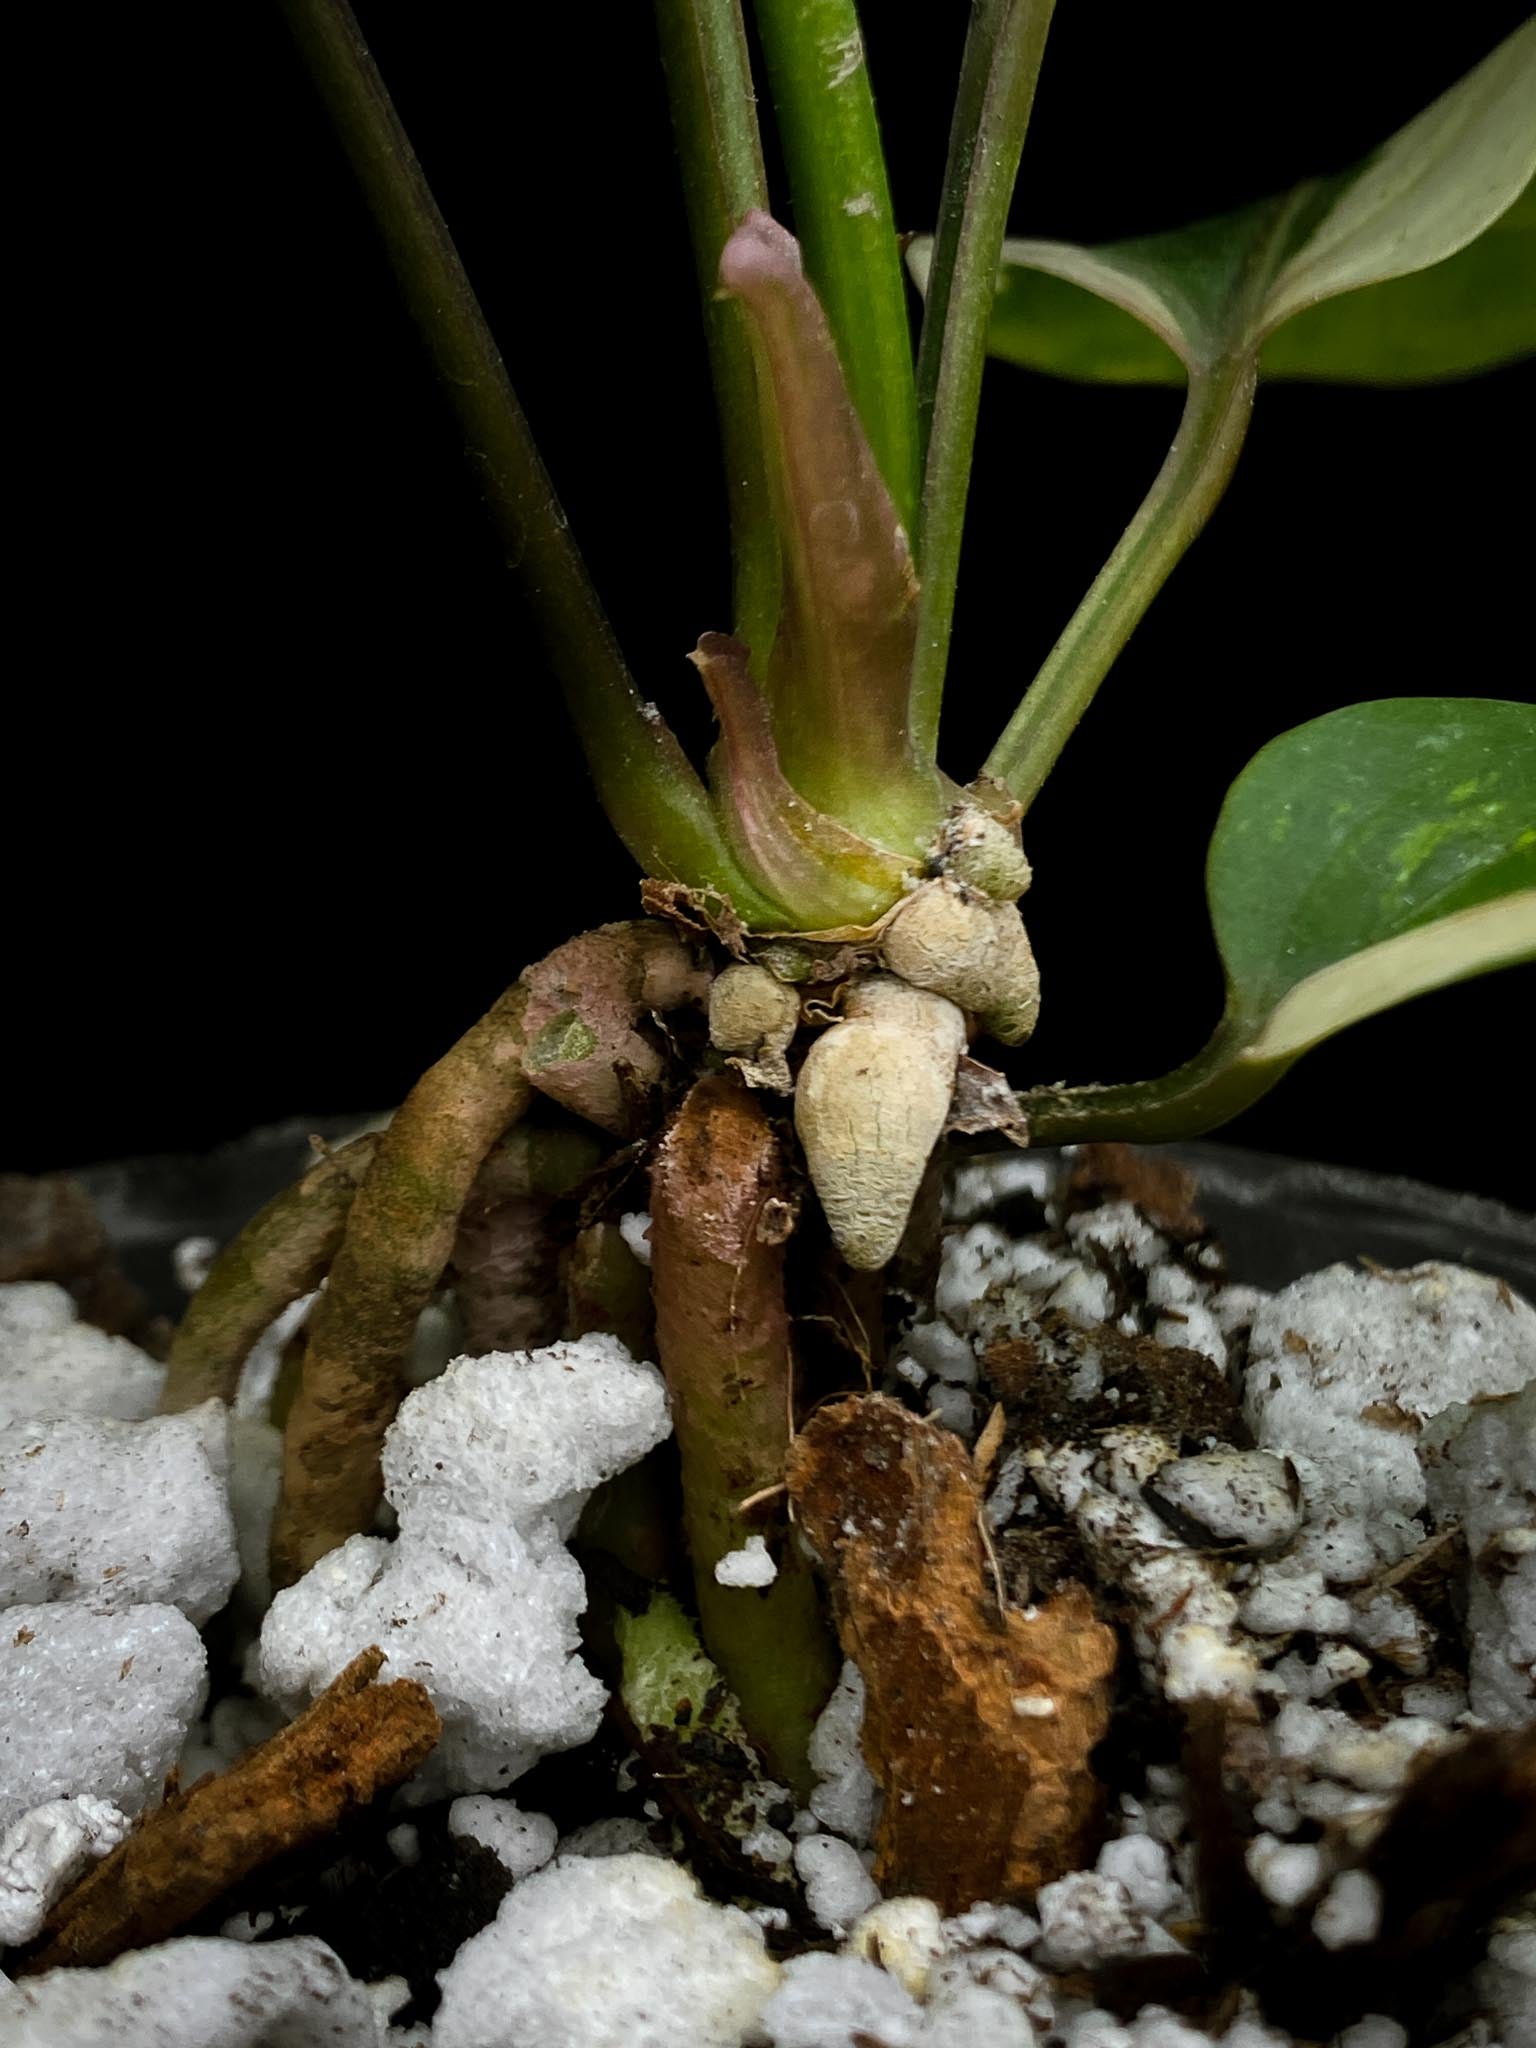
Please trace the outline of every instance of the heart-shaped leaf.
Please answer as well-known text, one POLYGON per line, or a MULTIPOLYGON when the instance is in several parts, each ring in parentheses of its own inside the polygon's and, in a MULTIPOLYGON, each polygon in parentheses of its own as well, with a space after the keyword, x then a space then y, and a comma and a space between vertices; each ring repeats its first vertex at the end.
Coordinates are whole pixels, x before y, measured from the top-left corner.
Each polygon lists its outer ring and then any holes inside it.
POLYGON ((1105 1135, 1182 1136, 1212 1128, 1261 1095, 1302 1052, 1349 1024, 1421 992, 1536 955, 1536 706, 1494 700, 1389 699, 1339 710, 1286 733, 1262 750, 1232 785, 1213 836, 1206 875, 1212 921, 1227 980, 1227 1009, 1208 1047, 1187 1066, 1155 1081, 1119 1087, 1036 1091, 1022 1100, 1036 1140, 1105 1135))
MULTIPOLYGON (((1526 190, 1536 172, 1536 20, 1514 32, 1468 75, 1354 169, 1194 227, 1092 249, 1047 240, 1008 241, 989 338, 992 353, 1039 370, 1091 381, 1172 383, 1224 352, 1259 349, 1266 376, 1402 382, 1468 373, 1536 351, 1536 202, 1526 190), (1478 241, 1497 222, 1502 228, 1485 249, 1478 241)), ((921 285, 931 253, 925 241, 908 258, 921 285)))

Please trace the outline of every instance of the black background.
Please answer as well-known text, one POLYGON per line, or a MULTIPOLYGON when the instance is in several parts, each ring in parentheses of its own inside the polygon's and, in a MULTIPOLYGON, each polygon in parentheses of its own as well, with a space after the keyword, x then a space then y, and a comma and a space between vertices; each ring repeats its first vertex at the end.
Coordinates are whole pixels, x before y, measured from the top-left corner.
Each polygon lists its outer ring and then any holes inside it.
MULTIPOLYGON (((153 17, 118 9, 88 30, 54 9, 22 74, 41 119, 19 210, 22 329, 36 343, 23 394, 41 449, 22 486, 24 654, 8 717, 9 1098, 1 1164, 36 1169, 143 1150, 203 1148, 275 1118, 392 1101, 529 959, 582 925, 632 912, 634 873, 600 817, 423 358, 275 8, 240 5, 153 17)), ((1220 1005, 1201 887, 1202 852, 1226 783, 1274 732, 1343 702, 1389 693, 1531 695, 1528 369, 1408 393, 1267 388, 1229 497, 1138 633, 1031 816, 1029 922, 1045 976, 1045 1018, 1017 1078, 1121 1079, 1166 1068, 1196 1049, 1220 1005)), ((559 7, 368 0, 360 15, 471 270, 639 682, 696 747, 708 733, 683 655, 704 628, 729 626, 723 516, 704 359, 649 9, 641 0, 559 7)), ((1400 5, 1145 8, 1060 0, 1013 218, 1014 230, 1092 240, 1176 225, 1358 157, 1477 60, 1526 10, 1490 4, 1435 11, 1427 34, 1400 5)), ((952 773, 971 774, 1150 480, 1178 417, 1175 393, 1080 389, 994 368, 986 392, 943 750, 952 773)), ((1530 973, 1438 992, 1318 1050, 1228 1134, 1249 1145, 1402 1171, 1529 1205, 1530 973)), ((966 9, 869 0, 865 33, 903 227, 931 222, 966 9)))

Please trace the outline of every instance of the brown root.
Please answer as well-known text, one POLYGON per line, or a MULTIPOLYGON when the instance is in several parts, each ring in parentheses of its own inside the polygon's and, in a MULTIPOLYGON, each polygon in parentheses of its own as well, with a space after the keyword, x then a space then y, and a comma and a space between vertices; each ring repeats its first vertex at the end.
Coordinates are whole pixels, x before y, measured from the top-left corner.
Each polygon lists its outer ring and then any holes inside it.
POLYGON ((379 1150, 379 1136, 371 1133, 321 1158, 298 1180, 271 1200, 219 1255, 201 1288, 190 1302, 173 1339, 160 1406, 163 1413, 181 1412, 213 1397, 233 1402, 245 1360, 263 1331, 290 1304, 319 1285, 339 1248, 353 1201, 379 1150))
POLYGON ((187 1791, 172 1794, 53 1908, 35 1947, 15 1971, 22 1976, 61 1966, 96 1967, 125 1952, 164 1940, 213 1904, 243 1878, 281 1855, 333 1832, 345 1816, 415 1773, 435 1745, 442 1727, 424 1687, 410 1679, 373 1683, 386 1658, 377 1647, 359 1654, 299 1718, 220 1776, 208 1776, 187 1791))
POLYGON ((328 1285, 310 1318, 302 1380, 285 1432, 282 1491, 273 1530, 273 1577, 277 1588, 290 1584, 332 1548, 370 1525, 380 1497, 381 1444, 401 1395, 400 1367, 417 1322, 448 1264, 461 1212, 478 1169, 493 1145, 525 1108, 531 1091, 523 1072, 524 990, 516 986, 416 1083, 380 1140, 373 1166, 354 1199, 328 1285))
POLYGON ((507 1134, 482 1164, 460 1218, 451 1257, 454 1294, 466 1353, 473 1356, 537 1348, 561 1336, 565 1305, 559 1275, 560 1249, 574 1234, 573 1202, 565 1200, 600 1165, 605 1147, 597 1132, 578 1126, 543 1128, 526 1121, 507 1134))
POLYGON ((743 1515, 738 1504, 781 1481, 791 1440, 792 1367, 784 1282, 789 1186, 782 1140, 761 1101, 733 1076, 711 1076, 696 1084, 663 1140, 653 1169, 651 1238, 659 1356, 670 1389, 683 1478, 685 1523, 705 1644, 738 1695, 745 1723, 779 1772, 800 1791, 808 1785, 805 1744, 836 1676, 832 1646, 822 1621, 813 1577, 784 1526, 772 1545, 779 1575, 763 1589, 721 1586, 713 1574, 718 1559, 771 1529, 761 1514, 743 1515))
POLYGON ((884 1891, 926 1895, 952 1913, 977 1900, 1018 1897, 1082 1864, 1088 1854, 1100 1796, 1089 1754, 1107 1728, 1117 1644, 1112 1630, 1096 1619, 1087 1590, 1072 1582, 1035 1609, 998 1608, 982 1533, 982 1491, 964 1446, 954 1435, 881 1396, 863 1396, 819 1409, 796 1441, 789 1467, 790 1490, 807 1535, 832 1574, 841 1641, 866 1681, 863 1754, 885 1795, 873 1873, 884 1891))
POLYGON ((526 995, 526 1074, 532 1085, 565 1108, 619 1137, 636 1137, 653 1126, 664 1067, 663 1050, 637 1027, 648 1015, 706 1002, 710 977, 681 933, 651 919, 603 926, 568 941, 522 974, 521 985, 526 995))
POLYGON ((302 1380, 285 1432, 283 1486, 273 1530, 273 1578, 277 1588, 291 1583, 328 1551, 369 1525, 379 1502, 381 1442, 401 1396, 400 1367, 419 1317, 451 1260, 464 1209, 483 1161, 527 1106, 533 1087, 608 1131, 628 1135, 655 1114, 664 1067, 664 1051, 637 1027, 647 1016, 707 1000, 709 976, 682 935, 648 921, 606 926, 571 940, 539 962, 416 1084, 379 1141, 377 1156, 351 1208, 325 1291, 310 1321, 302 1380))

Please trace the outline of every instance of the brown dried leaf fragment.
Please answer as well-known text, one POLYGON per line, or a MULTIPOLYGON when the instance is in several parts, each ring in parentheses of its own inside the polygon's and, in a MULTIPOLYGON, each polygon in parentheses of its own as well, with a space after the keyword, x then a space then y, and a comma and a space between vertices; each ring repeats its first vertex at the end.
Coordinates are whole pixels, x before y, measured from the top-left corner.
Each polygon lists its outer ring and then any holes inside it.
POLYGON ((945 1125, 945 1134, 974 1135, 997 1132, 1015 1147, 1029 1147, 1029 1125, 1018 1105, 1018 1098, 1004 1074, 964 1054, 957 1064, 954 1092, 945 1125))
POLYGON ((647 917, 675 924, 684 931, 716 939, 734 958, 745 956, 747 930, 728 898, 715 891, 699 891, 679 882, 649 876, 640 883, 640 904, 647 917))
POLYGON ((175 1792, 55 1906, 34 1949, 14 1972, 24 1976, 60 1966, 95 1967, 109 1962, 126 1950, 163 1941, 224 1895, 234 1884, 276 1857, 331 1833, 349 1813, 413 1774, 433 1749, 442 1727, 424 1687, 410 1679, 374 1684, 385 1657, 376 1647, 355 1658, 296 1721, 237 1762, 226 1775, 206 1777, 186 1792, 175 1792))
POLYGON ((819 1410, 793 1445, 788 1481, 801 1524, 832 1575, 842 1645, 866 1680, 863 1753, 885 1796, 874 1875, 884 1891, 929 1895, 951 1913, 975 1901, 1023 1895, 1086 1861, 1100 1793, 1088 1757, 1107 1727, 1116 1650, 1114 1632, 1096 1619, 1087 1589, 1071 1583, 1036 1610, 999 1609, 992 1595, 979 1521, 983 1499, 965 1448, 955 1436, 880 1395, 853 1398, 819 1410))

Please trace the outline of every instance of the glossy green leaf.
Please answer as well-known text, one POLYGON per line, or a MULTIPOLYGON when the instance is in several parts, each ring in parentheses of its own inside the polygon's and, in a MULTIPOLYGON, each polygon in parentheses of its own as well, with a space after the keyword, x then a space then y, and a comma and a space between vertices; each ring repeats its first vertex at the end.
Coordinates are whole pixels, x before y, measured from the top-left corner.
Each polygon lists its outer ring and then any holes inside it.
POLYGON ((1294 1055, 1334 1029, 1408 994, 1498 963, 1507 942, 1533 943, 1532 903, 1518 901, 1522 891, 1536 890, 1536 707, 1498 700, 1387 699, 1334 712, 1287 733, 1262 750, 1232 787, 1212 838, 1207 877, 1213 924, 1228 978, 1230 1008, 1256 1029, 1255 1048, 1294 1055), (1499 912, 1491 921, 1457 923, 1457 933, 1481 935, 1452 943, 1448 924, 1485 909, 1499 912), (1391 945, 1394 972, 1382 974, 1382 948, 1391 945))
MULTIPOLYGON (((993 354, 1038 370, 1089 381, 1171 383, 1225 351, 1261 348, 1264 374, 1297 378, 1402 382, 1464 374, 1536 351, 1536 204, 1527 190, 1536 171, 1536 26, 1533 20, 1515 32, 1468 75, 1354 169, 1190 228, 1091 249, 1047 240, 1008 241, 989 339, 993 354), (1484 248, 1478 239, 1503 222, 1484 248)), ((909 259, 921 284, 931 247, 920 242, 909 259)))
POLYGON ((1493 968, 1536 957, 1536 706, 1492 700, 1390 699, 1340 710, 1284 734, 1260 752, 1230 789, 1213 837, 1206 876, 1212 920, 1227 979, 1227 1008, 1212 1042, 1186 1067, 1155 1081, 1107 1089, 1045 1091, 1024 1100, 1038 1136, 1133 1134, 1168 1137, 1211 1128, 1263 1093, 1299 1054, 1355 1021, 1417 994, 1493 968))

